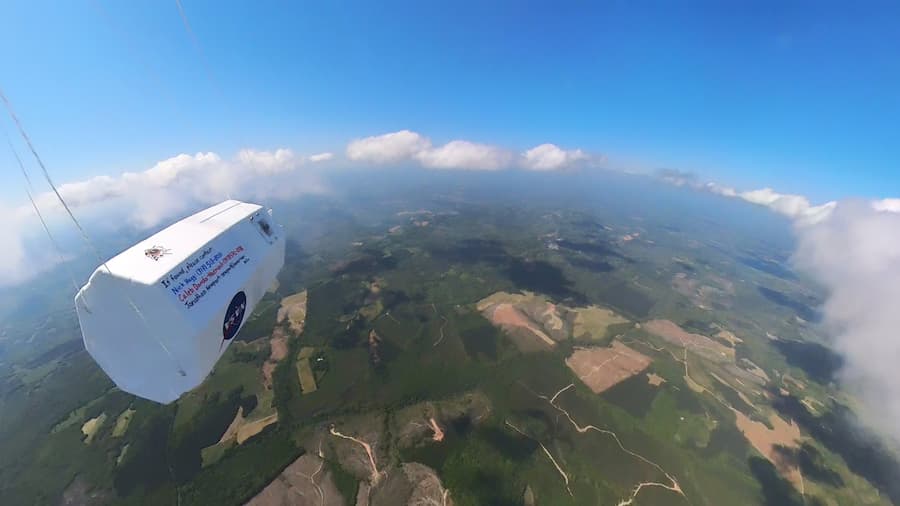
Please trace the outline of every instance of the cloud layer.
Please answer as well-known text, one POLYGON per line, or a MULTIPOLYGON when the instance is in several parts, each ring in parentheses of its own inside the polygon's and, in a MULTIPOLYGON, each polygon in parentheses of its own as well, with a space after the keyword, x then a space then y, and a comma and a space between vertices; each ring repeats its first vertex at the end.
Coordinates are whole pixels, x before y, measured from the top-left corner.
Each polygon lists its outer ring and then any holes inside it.
MULTIPOLYGON (((299 194, 326 191, 319 174, 321 170, 343 164, 360 165, 408 164, 434 170, 497 170, 513 168, 542 171, 571 169, 597 159, 578 149, 565 150, 553 144, 542 144, 519 154, 501 147, 465 140, 455 140, 439 145, 419 133, 404 130, 350 141, 346 148, 346 160, 340 160, 330 151, 302 157, 286 147, 270 151, 243 149, 229 159, 213 152, 184 153, 162 160, 143 171, 100 176, 59 185, 59 192, 78 217, 96 227, 110 222, 109 216, 116 216, 116 225, 127 224, 143 229, 156 226, 175 217, 228 198, 238 198, 264 201, 271 198, 289 198, 299 194)), ((42 256, 41 265, 49 267, 56 263, 55 255, 46 255, 47 248, 40 236, 31 205, 24 205, 7 211, 14 218, 7 224, 8 238, 6 261, 0 265, 0 286, 21 283, 35 274, 24 267, 27 260, 42 256)), ((38 205, 51 224, 64 218, 64 211, 51 191, 35 196, 38 205)))
POLYGON ((825 285, 829 295, 824 307, 825 326, 833 338, 835 348, 845 357, 845 366, 841 372, 842 383, 862 400, 864 421, 879 432, 900 442, 900 426, 896 422, 900 417, 900 373, 897 366, 900 349, 900 209, 893 206, 894 202, 840 202, 827 219, 797 227, 798 241, 795 263, 825 285))
MULTIPOLYGON (((315 171, 299 169, 305 165, 314 166, 331 159, 332 153, 322 153, 307 157, 299 156, 289 149, 266 151, 246 149, 227 160, 216 153, 181 154, 161 161, 141 172, 125 172, 117 176, 98 176, 86 180, 62 184, 57 189, 79 219, 97 227, 111 228, 109 216, 116 216, 115 225, 129 225, 142 229, 158 225, 177 216, 230 197, 264 201, 270 198, 285 198, 304 193, 319 192, 325 190, 315 171)), ((31 266, 40 265, 44 270, 59 262, 56 253, 51 250, 29 203, 7 211, 7 239, 5 260, 0 266, 0 286, 22 283, 37 273, 31 266)), ((52 191, 35 196, 36 203, 52 226, 65 220, 64 211, 52 191)))
POLYGON ((454 140, 442 145, 435 146, 430 139, 412 131, 401 131, 358 139, 349 143, 346 150, 347 158, 352 161, 371 164, 412 163, 428 169, 459 170, 496 170, 516 168, 525 170, 546 171, 568 169, 582 165, 595 158, 580 150, 564 150, 553 144, 542 144, 517 155, 512 151, 501 147, 464 140, 454 140))
MULTIPOLYGON (((750 203, 762 206, 796 221, 809 224, 818 222, 827 218, 838 204, 834 201, 815 206, 805 197, 801 195, 780 193, 770 188, 766 188, 740 192, 730 186, 724 186, 714 182, 702 183, 696 174, 675 169, 661 169, 656 172, 656 177, 663 182, 680 187, 687 187, 731 198, 738 198, 750 203)), ((892 199, 899 201, 895 203, 900 207, 900 199, 892 199)))
POLYGON ((779 193, 769 188, 739 192, 733 188, 713 183, 702 184, 694 174, 666 170, 657 172, 658 179, 679 186, 685 186, 766 207, 792 220, 798 245, 793 260, 796 267, 812 276, 826 288, 828 296, 823 308, 824 328, 845 360, 841 373, 841 383, 862 401, 862 418, 865 424, 883 436, 900 444, 900 426, 896 422, 900 417, 900 374, 896 365, 900 354, 900 311, 896 308, 900 300, 900 199, 893 198, 871 201, 832 201, 813 206, 805 196, 779 193))
MULTIPOLYGON (((288 149, 278 149, 274 151, 260 151, 245 148, 232 159, 224 159, 216 153, 181 154, 161 161, 143 172, 126 172, 116 177, 99 176, 83 181, 59 185, 59 192, 72 209, 83 209, 117 200, 127 202, 129 210, 125 217, 135 225, 145 227, 156 225, 165 219, 190 209, 198 204, 210 204, 231 197, 257 198, 304 193, 321 190, 321 185, 312 174, 298 174, 297 169, 302 165, 327 160, 329 154, 321 154, 306 158, 298 156, 288 149), (292 184, 286 187, 281 184, 286 176, 293 176, 292 184)), ((37 197, 38 205, 51 214, 60 210, 56 197, 51 191, 37 197)), ((29 208, 20 208, 22 212, 31 213, 29 208)))

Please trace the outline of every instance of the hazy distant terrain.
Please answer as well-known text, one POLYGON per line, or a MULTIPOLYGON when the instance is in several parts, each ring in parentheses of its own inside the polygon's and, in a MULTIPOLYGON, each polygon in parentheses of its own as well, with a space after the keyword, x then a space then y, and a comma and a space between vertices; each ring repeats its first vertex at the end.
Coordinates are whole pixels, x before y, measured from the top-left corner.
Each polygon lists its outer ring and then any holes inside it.
MULTIPOLYGON (((118 391, 83 350, 65 278, 57 271, 0 295, 0 494, 3 504, 292 504, 484 504, 787 505, 900 504, 900 462, 891 450, 859 429, 854 412, 859 402, 838 388, 835 377, 842 364, 818 326, 824 291, 791 267, 792 238, 788 223, 760 208, 708 194, 695 194, 628 176, 575 175, 564 181, 543 175, 428 174, 387 171, 334 177, 335 193, 270 204, 288 232, 287 259, 276 290, 265 297, 205 384, 170 406, 161 406, 118 391)), ((123 245, 109 239, 110 254, 123 245)))

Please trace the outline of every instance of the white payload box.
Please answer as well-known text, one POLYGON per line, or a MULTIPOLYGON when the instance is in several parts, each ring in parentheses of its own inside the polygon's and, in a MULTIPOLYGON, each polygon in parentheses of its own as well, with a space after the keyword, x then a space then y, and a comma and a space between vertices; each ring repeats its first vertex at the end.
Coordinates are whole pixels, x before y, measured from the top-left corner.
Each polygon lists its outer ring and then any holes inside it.
POLYGON ((97 268, 74 299, 86 349, 120 389, 160 403, 169 403, 204 380, 276 277, 284 263, 285 242, 282 228, 273 221, 269 212, 258 205, 228 200, 180 221, 129 248, 97 268))

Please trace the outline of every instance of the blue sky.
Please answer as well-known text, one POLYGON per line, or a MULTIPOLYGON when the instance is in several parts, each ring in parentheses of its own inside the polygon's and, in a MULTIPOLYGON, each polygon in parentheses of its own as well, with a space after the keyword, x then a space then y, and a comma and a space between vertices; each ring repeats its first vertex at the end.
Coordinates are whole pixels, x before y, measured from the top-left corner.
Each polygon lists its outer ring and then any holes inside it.
MULTIPOLYGON (((897 137, 900 114, 900 7, 872 2, 853 10, 835 2, 796 3, 678 2, 585 2, 581 3, 489 2, 182 2, 214 78, 184 28, 175 2, 68 1, 12 2, 4 7, 0 23, 0 81, 57 179, 70 182, 94 175, 144 170, 157 161, 183 152, 214 151, 228 155, 244 147, 267 149, 290 147, 299 152, 342 151, 350 139, 405 129, 414 130, 441 142, 459 138, 523 149, 545 142, 607 154, 614 161, 646 169, 665 167, 696 172, 707 178, 744 189, 769 186, 819 201, 853 196, 900 197, 900 142, 897 137)), ((3 201, 22 200, 9 154, 0 155, 3 201)))

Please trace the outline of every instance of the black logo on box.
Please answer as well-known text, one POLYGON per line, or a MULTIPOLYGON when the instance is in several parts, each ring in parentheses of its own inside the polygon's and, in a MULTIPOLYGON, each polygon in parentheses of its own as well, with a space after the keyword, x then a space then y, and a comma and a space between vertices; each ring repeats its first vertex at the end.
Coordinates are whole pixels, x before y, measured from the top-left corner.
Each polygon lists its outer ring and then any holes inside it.
POLYGON ((245 314, 247 303, 247 299, 244 291, 239 291, 232 299, 225 313, 223 325, 223 341, 231 340, 237 333, 242 323, 245 314))

